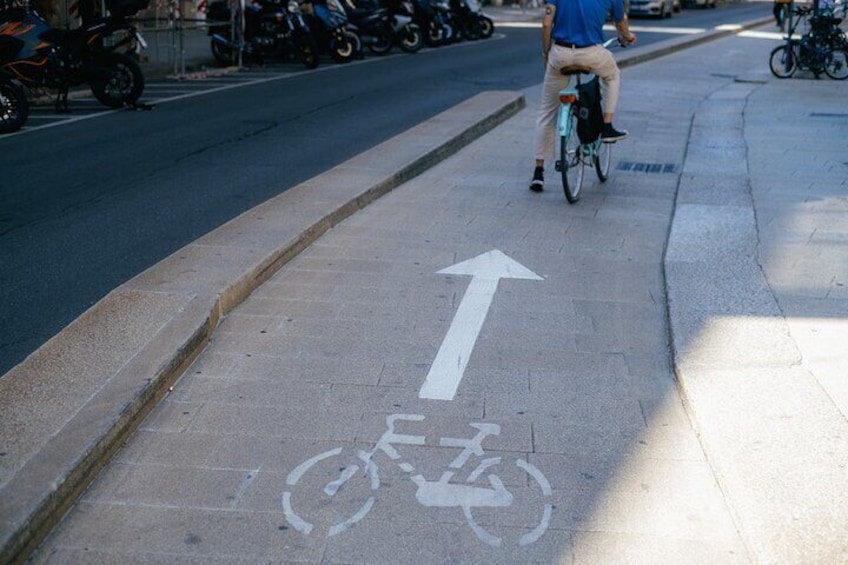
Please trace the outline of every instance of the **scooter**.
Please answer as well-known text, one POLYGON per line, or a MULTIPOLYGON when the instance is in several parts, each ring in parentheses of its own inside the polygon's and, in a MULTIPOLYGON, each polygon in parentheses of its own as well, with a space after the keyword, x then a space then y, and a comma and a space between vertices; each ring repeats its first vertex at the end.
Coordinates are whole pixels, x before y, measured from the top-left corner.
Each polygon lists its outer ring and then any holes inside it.
POLYGON ((422 29, 424 36, 424 43, 431 47, 439 46, 450 42, 454 34, 449 22, 449 8, 446 2, 437 2, 429 0, 412 0, 412 4, 414 12, 414 22, 422 29))
POLYGON ((413 53, 418 51, 423 47, 424 41, 424 34, 421 28, 414 20, 414 8, 412 0, 394 0, 388 5, 392 20, 392 31, 394 40, 402 51, 413 53))
POLYGON ((231 10, 226 0, 215 0, 209 6, 207 16, 210 45, 213 55, 220 64, 232 64, 240 52, 247 60, 261 64, 265 55, 278 52, 295 57, 310 69, 316 68, 319 62, 316 42, 302 15, 300 7, 296 0, 288 0, 285 4, 279 0, 262 0, 248 4, 244 10, 244 28, 242 34, 239 10, 231 10))
POLYGON ((333 60, 339 63, 349 62, 360 55, 362 50, 362 42, 355 30, 348 20, 346 13, 339 0, 307 0, 302 3, 304 14, 311 17, 307 20, 319 46, 328 49, 333 60))
POLYGON ((450 0, 450 6, 453 19, 458 35, 466 39, 473 40, 488 38, 494 33, 494 25, 493 20, 482 13, 478 0, 450 0))
POLYGON ((358 7, 350 0, 346 0, 347 6, 342 6, 350 22, 354 27, 353 31, 358 34, 363 44, 374 54, 381 55, 388 53, 391 49, 393 44, 393 36, 391 16, 389 10, 372 4, 368 6, 358 7))

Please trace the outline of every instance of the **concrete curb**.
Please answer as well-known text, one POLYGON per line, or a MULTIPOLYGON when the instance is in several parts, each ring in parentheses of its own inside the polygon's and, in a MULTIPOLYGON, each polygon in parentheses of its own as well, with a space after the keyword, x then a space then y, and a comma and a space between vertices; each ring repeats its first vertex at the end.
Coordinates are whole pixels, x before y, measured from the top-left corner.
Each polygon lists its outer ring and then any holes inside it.
MULTIPOLYGON (((510 92, 485 92, 251 210, 190 245, 113 291, 32 355, 0 379, 0 443, 5 448, 0 461, 0 544, 0 562, 23 562, 82 493, 104 465, 208 343, 221 318, 318 237, 356 211, 429 168, 518 112, 525 105, 522 95, 510 92)), ((733 29, 670 40, 618 54, 620 66, 626 67, 738 31, 733 29)), ((739 28, 754 27, 764 22, 756 21, 739 28)))
POLYGON ((459 150, 523 108, 523 95, 512 92, 485 92, 243 214, 118 288, 0 380, 0 398, 5 409, 0 417, 5 452, 6 458, 25 460, 18 468, 5 467, 6 481, 0 489, 0 517, 3 529, 0 562, 22 562, 80 495, 102 467, 207 344, 220 319, 299 252, 343 219, 459 150), (55 425, 40 438, 19 436, 28 429, 44 428, 44 422, 32 422, 40 408, 55 425), (25 446, 27 438, 41 444, 25 446), (58 399, 52 407, 45 397, 58 399), (77 391, 83 395, 74 403, 77 391))

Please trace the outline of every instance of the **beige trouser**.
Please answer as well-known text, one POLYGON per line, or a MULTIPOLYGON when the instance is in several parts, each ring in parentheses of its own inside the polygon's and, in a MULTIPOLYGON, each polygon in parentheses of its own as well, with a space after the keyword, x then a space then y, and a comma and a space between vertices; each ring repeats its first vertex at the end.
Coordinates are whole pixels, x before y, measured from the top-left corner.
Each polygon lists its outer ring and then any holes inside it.
POLYGON ((559 103, 558 95, 559 91, 568 87, 571 77, 560 73, 560 69, 565 66, 576 65, 589 67, 600 77, 603 113, 608 114, 615 113, 620 85, 620 76, 618 67, 611 52, 600 45, 579 49, 564 47, 554 44, 549 53, 542 90, 541 100, 536 122, 534 155, 536 160, 543 160, 553 155, 555 130, 559 103))

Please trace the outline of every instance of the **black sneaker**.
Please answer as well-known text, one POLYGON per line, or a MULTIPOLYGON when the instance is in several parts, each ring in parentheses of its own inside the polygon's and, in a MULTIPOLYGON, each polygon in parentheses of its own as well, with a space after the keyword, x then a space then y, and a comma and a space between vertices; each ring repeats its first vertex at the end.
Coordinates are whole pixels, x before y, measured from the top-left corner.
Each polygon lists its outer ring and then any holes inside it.
POLYGON ((622 140, 628 137, 628 131, 620 131, 616 129, 610 124, 604 124, 601 134, 601 140, 605 143, 611 143, 622 140))
POLYGON ((544 185, 544 171, 543 167, 536 167, 534 170, 533 177, 530 184, 529 189, 535 192, 542 192, 544 185))

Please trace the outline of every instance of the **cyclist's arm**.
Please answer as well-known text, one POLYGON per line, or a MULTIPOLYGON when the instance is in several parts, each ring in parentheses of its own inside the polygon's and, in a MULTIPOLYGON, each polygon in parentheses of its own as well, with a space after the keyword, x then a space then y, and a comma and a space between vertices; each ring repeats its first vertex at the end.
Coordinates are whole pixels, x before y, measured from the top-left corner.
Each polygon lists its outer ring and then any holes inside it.
POLYGON ((636 36, 629 30, 629 24, 626 12, 624 8, 624 4, 623 0, 613 0, 612 14, 617 33, 620 43, 624 46, 634 43, 636 40, 636 36))
POLYGON ((638 37, 630 31, 627 17, 625 14, 624 17, 620 20, 615 21, 615 25, 620 42, 625 46, 634 43, 638 37))
POLYGON ((544 60, 547 60, 548 54, 550 50, 552 42, 552 33, 554 17, 556 9, 555 5, 546 3, 542 24, 542 56, 544 60))

